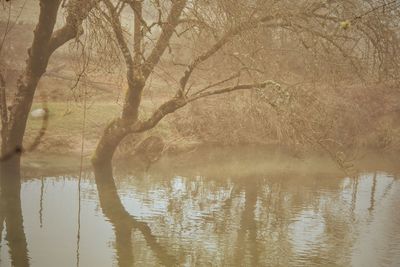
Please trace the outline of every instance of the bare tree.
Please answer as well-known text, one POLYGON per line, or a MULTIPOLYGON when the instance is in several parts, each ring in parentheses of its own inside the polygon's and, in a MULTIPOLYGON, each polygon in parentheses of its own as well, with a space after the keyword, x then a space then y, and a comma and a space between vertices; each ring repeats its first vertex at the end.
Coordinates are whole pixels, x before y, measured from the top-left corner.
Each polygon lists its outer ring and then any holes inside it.
MULTIPOLYGON (((356 0, 349 3, 322 3, 318 1, 300 1, 294 4, 288 1, 243 1, 239 2, 226 0, 213 1, 191 1, 177 0, 170 3, 166 1, 152 1, 146 4, 136 1, 118 1, 104 0, 98 9, 113 31, 115 41, 125 65, 126 73, 127 89, 120 117, 114 119, 106 128, 97 146, 93 161, 94 165, 110 163, 117 147, 127 135, 144 132, 156 126, 160 120, 191 102, 209 96, 254 88, 279 87, 277 83, 270 81, 265 82, 268 58, 262 57, 258 60, 249 55, 249 46, 253 45, 253 51, 265 50, 263 35, 270 29, 269 38, 276 38, 282 31, 288 40, 302 47, 303 58, 308 55, 311 59, 308 64, 316 70, 322 66, 321 61, 328 63, 338 58, 332 65, 344 60, 347 62, 347 70, 353 69, 353 73, 346 77, 358 77, 362 80, 376 70, 368 64, 375 57, 379 58, 381 73, 397 76, 397 61, 393 60, 398 46, 397 38, 387 21, 371 21, 369 17, 371 6, 367 5, 358 6, 356 0), (176 93, 174 97, 160 106, 147 119, 140 113, 143 91, 149 84, 149 77, 156 74, 166 51, 173 53, 175 41, 185 39, 192 43, 208 39, 207 45, 197 46, 193 58, 187 63, 177 63, 185 67, 175 86, 176 93), (191 82, 192 77, 204 67, 211 69, 207 63, 215 58, 219 61, 221 52, 229 55, 231 66, 220 66, 210 72, 226 73, 226 76, 201 88, 194 86, 191 82), (373 48, 367 55, 361 54, 368 45, 373 48), (381 42, 376 40, 378 36, 387 41, 384 49, 381 42), (131 14, 132 20, 124 18, 125 14, 131 14), (371 37, 370 32, 379 34, 371 37), (386 31, 385 35, 375 33, 386 31), (234 73, 228 73, 233 67, 234 73), (319 61, 316 66, 316 56, 319 61)), ((298 129, 307 132, 305 139, 310 140, 307 129, 298 129)), ((172 87, 167 85, 166 92, 172 87)), ((311 140, 321 140, 318 137, 311 140)))
POLYGON ((81 25, 90 10, 97 2, 89 0, 72 0, 66 3, 67 14, 64 26, 56 30, 54 29, 58 16, 61 0, 52 1, 48 0, 40 0, 40 12, 31 47, 28 50, 28 56, 25 69, 18 79, 17 84, 16 92, 12 99, 7 99, 6 94, 6 85, 2 75, 0 77, 0 90, 1 118, 2 126, 1 133, 2 139, 1 148, 2 160, 0 164, 2 174, 1 179, 2 185, 11 183, 15 184, 19 184, 19 178, 20 157, 23 150, 22 144, 29 112, 30 111, 33 99, 39 80, 45 72, 51 56, 57 49, 69 41, 82 34, 81 25), (5 175, 8 173, 13 173, 16 175, 5 175))
POLYGON ((261 26, 270 27, 285 23, 281 18, 273 16, 269 13, 263 15, 257 14, 257 7, 248 7, 250 15, 234 19, 227 11, 220 10, 226 7, 227 2, 222 1, 214 6, 221 12, 220 16, 226 15, 228 19, 211 18, 213 22, 220 28, 216 29, 199 16, 199 5, 204 4, 201 0, 191 2, 183 0, 172 1, 170 5, 163 1, 154 1, 153 6, 156 11, 155 21, 151 22, 151 18, 146 20, 143 14, 144 8, 142 3, 137 1, 119 2, 115 5, 111 0, 106 0, 101 8, 103 14, 108 21, 114 33, 116 42, 123 58, 126 68, 126 77, 128 89, 126 93, 121 116, 113 120, 106 128, 98 144, 93 160, 94 165, 109 164, 118 145, 126 135, 144 132, 156 126, 166 115, 171 113, 193 101, 213 95, 228 93, 233 91, 267 87, 277 85, 271 81, 240 82, 239 75, 230 76, 194 92, 188 83, 193 73, 205 62, 217 54, 225 46, 243 33, 261 26), (139 111, 142 101, 142 94, 147 82, 162 59, 164 52, 171 47, 175 35, 180 36, 179 32, 190 32, 195 33, 205 29, 215 35, 215 41, 208 47, 197 54, 186 67, 177 84, 175 96, 158 107, 148 119, 140 119, 139 111), (133 40, 129 39, 129 35, 125 33, 121 16, 125 3, 134 15, 133 40), (154 45, 150 47, 143 46, 148 38, 154 45), (223 87, 226 83, 231 81, 236 77, 236 83, 223 87), (159 34, 155 36, 152 32, 155 28, 159 28, 159 34), (133 49, 128 48, 131 41, 133 42, 133 49))

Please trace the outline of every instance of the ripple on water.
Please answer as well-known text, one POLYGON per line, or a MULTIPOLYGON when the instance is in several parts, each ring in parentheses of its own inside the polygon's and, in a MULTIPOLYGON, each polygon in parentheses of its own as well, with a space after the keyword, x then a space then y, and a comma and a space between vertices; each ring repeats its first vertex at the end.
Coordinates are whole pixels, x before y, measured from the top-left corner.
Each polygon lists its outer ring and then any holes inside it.
MULTIPOLYGON (((162 263, 163 251, 172 256, 183 266, 396 266, 400 266, 400 183, 391 176, 384 173, 366 173, 355 179, 345 179, 295 176, 290 179, 285 176, 274 178, 247 177, 231 179, 215 179, 198 176, 177 176, 162 178, 148 175, 144 178, 121 178, 117 182, 119 196, 112 201, 121 201, 125 210, 150 229, 152 236, 146 236, 143 230, 137 229, 132 232, 124 232, 125 224, 116 219, 108 221, 104 215, 101 205, 107 204, 108 198, 100 204, 94 180, 82 180, 80 255, 82 266, 109 266, 134 261, 136 265, 158 265, 162 263), (132 246, 132 253, 125 250, 132 246)), ((25 230, 28 242, 28 247, 33 266, 52 266, 61 259, 65 259, 65 266, 75 265, 77 228, 77 180, 72 177, 64 177, 29 180, 22 185, 22 201, 25 230), (39 227, 41 215, 43 227, 39 227)), ((3 236, 0 253, 3 267, 9 264, 8 249, 3 236)))

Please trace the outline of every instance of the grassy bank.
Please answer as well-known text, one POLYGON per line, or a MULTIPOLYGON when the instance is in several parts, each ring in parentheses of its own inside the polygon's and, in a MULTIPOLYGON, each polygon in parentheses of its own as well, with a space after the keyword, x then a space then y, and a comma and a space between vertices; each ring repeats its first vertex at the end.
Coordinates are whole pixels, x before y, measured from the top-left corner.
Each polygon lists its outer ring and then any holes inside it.
MULTIPOLYGON (((41 154, 45 153, 50 154, 79 155, 81 151, 84 116, 84 109, 82 103, 52 102, 46 103, 49 113, 48 126, 45 135, 34 153, 41 154)), ((87 104, 86 115, 86 119, 84 131, 84 154, 87 158, 92 153, 102 133, 109 122, 120 114, 121 108, 117 103, 111 102, 96 102, 87 104)), ((145 135, 155 134, 161 136, 170 147, 172 143, 179 143, 183 147, 193 142, 186 138, 180 138, 169 118, 161 122, 155 129, 145 135)), ((30 145, 38 133, 42 125, 42 119, 30 116, 27 127, 25 142, 25 146, 30 145)), ((143 113, 148 116, 158 103, 150 102, 145 102, 143 113)), ((119 150, 124 150, 134 142, 127 138, 119 150)), ((32 110, 38 109, 43 107, 43 103, 34 103, 32 110)))
MULTIPOLYGON (((40 152, 68 154, 79 153, 81 146, 84 112, 83 105, 73 104, 62 102, 48 102, 47 106, 49 113, 48 127, 46 133, 37 149, 40 152)), ((96 103, 88 106, 87 110, 85 128, 85 151, 89 151, 93 149, 94 145, 100 134, 108 122, 118 114, 119 108, 117 104, 104 102, 102 103, 96 103)), ((33 139, 37 134, 42 125, 42 119, 30 117, 28 121, 25 144, 31 143, 33 139)), ((40 103, 35 103, 31 109, 34 110, 44 106, 40 103)))

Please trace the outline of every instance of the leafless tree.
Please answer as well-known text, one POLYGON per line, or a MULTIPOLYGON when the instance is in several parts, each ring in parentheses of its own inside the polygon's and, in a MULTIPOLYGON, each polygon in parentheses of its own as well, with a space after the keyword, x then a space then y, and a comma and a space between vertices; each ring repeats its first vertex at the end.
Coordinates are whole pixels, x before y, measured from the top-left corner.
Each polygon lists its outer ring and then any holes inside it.
MULTIPOLYGON (((375 7, 374 3, 361 3, 357 1, 339 2, 301 1, 294 3, 287 1, 243 1, 239 2, 226 0, 214 1, 151 1, 147 3, 136 1, 117 1, 105 0, 97 8, 112 30, 115 43, 125 64, 127 87, 121 115, 113 120, 106 128, 97 146, 93 161, 94 165, 110 163, 117 147, 127 135, 144 132, 154 127, 167 115, 196 100, 210 96, 240 90, 259 88, 280 88, 279 84, 267 79, 268 60, 261 52, 266 50, 266 40, 262 35, 268 33, 269 38, 276 39, 283 32, 286 39, 301 47, 303 58, 308 55, 311 60, 304 62, 304 71, 311 65, 315 71, 322 68, 330 73, 326 66, 336 58, 332 65, 340 61, 347 61, 348 77, 356 77, 363 80, 368 76, 384 74, 386 79, 390 76, 397 77, 398 66, 397 53, 398 44, 396 31, 392 27, 395 7, 391 7, 389 15, 383 20, 371 18, 373 12, 384 7, 375 7), (167 50, 171 54, 177 53, 174 46, 178 41, 188 41, 194 50, 192 59, 185 63, 177 62, 184 67, 182 75, 176 79, 175 87, 167 84, 166 92, 174 87, 176 92, 174 97, 161 105, 147 118, 140 113, 143 91, 150 86, 149 78, 157 73, 157 68, 161 68, 167 50), (221 73, 226 76, 215 81, 210 74, 208 86, 193 86, 192 77, 201 72, 203 68, 207 68, 209 73, 221 73), (206 64, 213 60, 221 60, 221 54, 227 55, 231 60, 229 66, 206 64), (379 62, 378 66, 374 65, 371 61, 379 62), (361 53, 369 47, 369 52, 361 53), (259 57, 252 56, 252 51, 259 57)), ((308 115, 297 114, 303 120, 291 124, 297 131, 305 131, 304 139, 320 142, 324 137, 311 137, 310 133, 318 132, 307 121, 308 115)), ((268 95, 268 103, 274 105, 273 100, 285 90, 272 90, 274 96, 268 95)), ((293 111, 286 118, 292 119, 293 111)))
POLYGON ((1 154, 3 159, 0 163, 2 173, 1 178, 2 184, 10 183, 19 184, 19 179, 14 179, 19 176, 20 157, 23 150, 22 143, 28 116, 39 80, 45 72, 51 56, 58 48, 81 34, 81 24, 90 10, 98 1, 80 0, 71 0, 66 5, 67 13, 65 25, 58 29, 54 29, 58 16, 61 0, 54 1, 40 0, 40 12, 31 47, 28 50, 28 56, 25 69, 18 79, 15 96, 7 100, 6 85, 2 75, 0 77, 0 92, 2 132, 1 154), (5 175, 10 172, 16 175, 5 175))
POLYGON ((189 83, 193 73, 199 69, 201 65, 214 56, 235 38, 243 37, 243 33, 262 27, 274 27, 289 23, 275 11, 264 13, 259 2, 254 5, 237 4, 233 1, 216 1, 219 3, 209 3, 205 1, 190 1, 180 0, 172 1, 170 5, 165 1, 155 1, 147 7, 137 1, 114 2, 107 0, 99 7, 112 28, 117 45, 124 60, 126 71, 127 89, 121 115, 109 124, 103 134, 98 144, 93 160, 94 165, 100 165, 110 163, 117 147, 125 136, 131 134, 140 133, 155 127, 162 118, 193 101, 213 95, 228 93, 234 91, 277 86, 273 81, 265 81, 241 82, 240 73, 231 75, 194 91, 189 83), (179 37, 185 34, 199 34, 199 32, 206 32, 208 36, 214 36, 212 44, 198 52, 190 62, 185 64, 185 69, 177 83, 175 96, 158 107, 151 116, 145 119, 140 118, 140 108, 142 101, 142 94, 147 82, 161 61, 165 51, 170 48, 175 36, 179 37), (123 28, 122 14, 126 4, 134 18, 132 40, 126 32, 130 29, 123 28), (147 19, 143 14, 152 6, 154 15, 147 19), (152 45, 145 46, 147 40, 151 40, 152 45), (134 49, 129 49, 132 41, 134 49), (226 84, 235 80, 230 86, 226 84), (213 11, 208 13, 204 10, 213 11), (155 33, 158 28, 159 34, 155 33))

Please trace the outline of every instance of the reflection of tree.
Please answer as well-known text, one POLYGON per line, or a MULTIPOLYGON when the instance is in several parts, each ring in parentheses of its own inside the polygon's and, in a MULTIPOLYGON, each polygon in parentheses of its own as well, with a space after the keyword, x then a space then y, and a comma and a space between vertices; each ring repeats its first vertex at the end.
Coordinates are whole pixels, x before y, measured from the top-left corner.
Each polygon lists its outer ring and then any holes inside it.
POLYGON ((307 201, 306 196, 302 195, 300 198, 295 192, 290 193, 292 186, 286 182, 288 177, 284 176, 277 176, 271 179, 264 180, 265 185, 263 187, 259 186, 261 190, 260 198, 265 199, 262 202, 262 207, 260 210, 260 220, 266 222, 262 225, 260 225, 261 232, 265 232, 269 234, 264 241, 265 252, 264 256, 268 258, 267 262, 271 262, 274 266, 287 266, 289 257, 292 255, 292 243, 288 240, 290 239, 288 225, 289 227, 290 218, 296 215, 294 207, 299 203, 307 201))
POLYGON ((371 190, 370 203, 370 208, 369 206, 368 210, 370 213, 373 212, 375 204, 375 194, 376 190, 377 176, 376 171, 373 176, 372 186, 371 190))
POLYGON ((23 222, 20 192, 20 179, 17 179, 14 174, 6 173, 2 173, 1 182, 1 188, 7 188, 7 190, 2 190, 0 198, 1 202, 0 213, 1 229, 3 226, 3 220, 5 221, 6 229, 6 234, 5 238, 8 244, 12 265, 20 267, 29 266, 27 243, 23 227, 23 222))
POLYGON ((163 236, 167 236, 175 251, 184 255, 175 257, 184 258, 188 264, 205 266, 212 262, 216 265, 233 266, 283 266, 303 264, 321 266, 341 265, 347 266, 357 237, 360 220, 366 214, 357 212, 359 203, 369 203, 371 196, 363 193, 364 184, 376 188, 373 199, 375 208, 380 199, 379 178, 374 182, 369 176, 367 184, 364 179, 340 179, 335 176, 317 174, 313 175, 274 174, 266 178, 250 175, 239 175, 226 179, 210 176, 196 176, 192 173, 176 175, 171 174, 169 178, 165 178, 166 174, 154 175, 155 167, 151 175, 147 175, 145 179, 129 179, 130 186, 145 194, 137 201, 143 201, 147 209, 157 209, 157 215, 149 215, 157 230, 163 236), (350 181, 349 185, 342 181, 350 181), (157 187, 157 195, 153 192, 157 187), (163 210, 160 212, 160 202, 163 210))
MULTIPOLYGON (((1 251, 2 240, 2 236, 4 224, 5 219, 4 208, 4 204, 2 200, 1 195, 0 196, 0 249, 1 251)), ((0 191, 1 193, 1 189, 0 187, 0 191)), ((1 258, 0 261, 1 263, 1 258)))
POLYGON ((354 222, 355 213, 355 209, 357 200, 358 188, 359 178, 358 176, 353 178, 352 194, 351 203, 351 215, 354 222))
POLYGON ((116 237, 116 247, 119 266, 132 266, 134 262, 132 242, 132 230, 136 229, 141 232, 148 245, 162 264, 166 266, 172 266, 177 264, 176 259, 167 253, 166 249, 160 244, 152 233, 150 227, 144 222, 139 221, 128 213, 125 209, 119 197, 112 174, 111 165, 95 169, 95 176, 101 207, 104 214, 114 226, 116 237))
POLYGON ((254 181, 246 181, 243 185, 245 193, 245 200, 244 209, 242 213, 238 235, 236 249, 236 258, 235 262, 240 266, 242 265, 242 261, 244 258, 244 254, 246 251, 246 235, 248 232, 248 241, 250 245, 251 257, 251 265, 254 266, 258 265, 259 254, 258 251, 257 230, 257 226, 255 218, 255 212, 258 195, 258 184, 254 181))
POLYGON ((377 176, 376 172, 365 177, 358 176, 353 178, 350 191, 350 200, 341 199, 341 195, 333 195, 325 199, 325 204, 323 209, 319 211, 324 220, 324 230, 323 234, 324 238, 324 249, 317 251, 314 257, 322 264, 321 260, 324 260, 323 265, 331 265, 335 263, 341 266, 349 265, 348 261, 351 257, 355 246, 357 246, 357 241, 363 230, 363 222, 365 218, 368 225, 373 225, 372 221, 380 220, 374 212, 377 203, 384 199, 378 197, 380 190, 377 191, 378 186, 381 181, 377 176), (365 193, 365 188, 370 187, 370 193, 365 193), (364 207, 364 204, 369 204, 368 208, 364 207), (365 213, 367 209, 368 213, 365 213))
POLYGON ((41 177, 41 184, 40 193, 39 212, 39 216, 40 228, 44 227, 43 226, 43 207, 44 191, 44 179, 45 178, 41 177))

